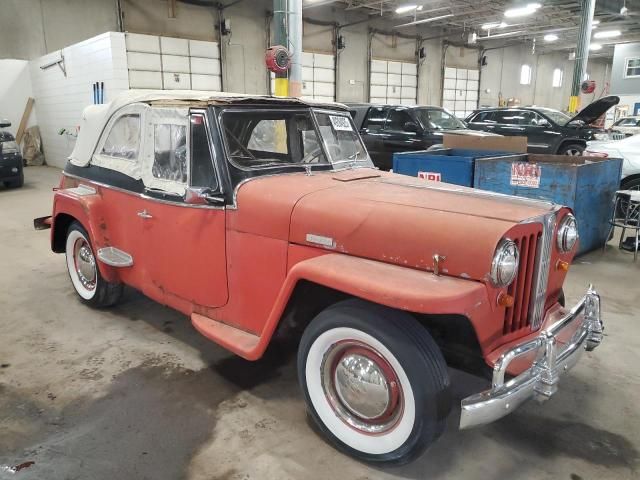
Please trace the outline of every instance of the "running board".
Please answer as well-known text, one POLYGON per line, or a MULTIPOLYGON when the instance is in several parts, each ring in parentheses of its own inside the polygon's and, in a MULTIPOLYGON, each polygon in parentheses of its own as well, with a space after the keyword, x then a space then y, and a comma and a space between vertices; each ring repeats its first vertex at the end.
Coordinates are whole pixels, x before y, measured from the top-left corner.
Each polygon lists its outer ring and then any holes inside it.
POLYGON ((98 259, 105 264, 114 267, 122 268, 123 267, 128 267, 133 265, 133 260, 132 256, 125 252, 114 247, 106 247, 98 250, 97 255, 98 259))
POLYGON ((261 337, 212 319, 197 313, 191 313, 191 321, 196 330, 204 336, 236 354, 248 360, 256 360, 256 351, 261 337))

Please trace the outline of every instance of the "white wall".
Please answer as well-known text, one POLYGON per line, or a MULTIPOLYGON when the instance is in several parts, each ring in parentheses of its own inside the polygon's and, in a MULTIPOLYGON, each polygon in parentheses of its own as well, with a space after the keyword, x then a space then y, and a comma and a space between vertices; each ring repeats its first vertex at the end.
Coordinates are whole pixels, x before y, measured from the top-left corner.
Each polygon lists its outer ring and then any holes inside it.
MULTIPOLYGON (((8 129, 15 136, 27 102, 28 98, 33 96, 29 71, 28 61, 11 59, 1 59, 0 64, 0 119, 8 119, 12 125, 8 129)), ((27 127, 29 127, 37 124, 37 118, 35 110, 33 109, 28 120, 27 127)))
POLYGON ((57 133, 63 128, 72 132, 76 130, 80 120, 82 111, 85 107, 93 103, 93 95, 92 84, 97 81, 104 82, 104 101, 108 102, 118 93, 128 89, 128 76, 124 33, 107 32, 63 49, 66 72, 66 77, 60 69, 55 65, 44 70, 39 67, 59 57, 61 52, 57 51, 31 61, 30 68, 36 111, 43 141, 43 146, 47 163, 62 168, 75 143, 75 138, 69 135, 57 133))

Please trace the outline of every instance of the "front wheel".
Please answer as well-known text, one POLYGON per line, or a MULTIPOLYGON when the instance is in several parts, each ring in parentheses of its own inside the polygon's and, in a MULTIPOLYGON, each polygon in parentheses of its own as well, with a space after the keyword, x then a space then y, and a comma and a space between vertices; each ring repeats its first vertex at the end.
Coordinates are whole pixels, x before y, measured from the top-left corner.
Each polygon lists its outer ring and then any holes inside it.
POLYGON ((354 299, 341 302, 323 311, 309 324, 303 335, 298 354, 298 376, 310 414, 323 433, 336 448, 360 460, 381 463, 406 463, 420 454, 442 434, 450 408, 448 372, 442 354, 427 330, 408 314, 354 299))
POLYGON ((107 307, 117 303, 123 293, 123 285, 119 283, 112 283, 105 280, 100 273, 95 255, 88 234, 79 222, 74 222, 68 227, 65 252, 69 276, 74 287, 82 302, 95 307, 107 307))

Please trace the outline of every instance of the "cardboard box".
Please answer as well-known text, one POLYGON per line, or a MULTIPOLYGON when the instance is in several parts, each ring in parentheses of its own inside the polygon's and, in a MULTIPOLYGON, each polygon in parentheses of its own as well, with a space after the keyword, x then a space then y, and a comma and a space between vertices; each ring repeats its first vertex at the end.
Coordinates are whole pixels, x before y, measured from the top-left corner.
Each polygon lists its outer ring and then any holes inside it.
POLYGON ((445 134, 443 141, 444 148, 457 148, 477 150, 488 150, 509 152, 522 153, 527 153, 527 137, 519 136, 483 136, 467 135, 445 134))

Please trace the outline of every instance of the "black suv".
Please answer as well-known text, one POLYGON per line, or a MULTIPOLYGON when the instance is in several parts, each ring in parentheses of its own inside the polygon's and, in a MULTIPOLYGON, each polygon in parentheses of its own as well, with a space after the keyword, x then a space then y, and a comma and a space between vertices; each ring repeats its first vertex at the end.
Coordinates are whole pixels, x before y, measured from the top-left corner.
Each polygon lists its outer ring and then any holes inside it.
POLYGON ((563 154, 568 155, 581 155, 586 147, 586 142, 592 140, 608 140, 610 135, 602 129, 588 126, 619 102, 619 96, 606 96, 587 106, 574 117, 570 117, 559 111, 550 108, 536 107, 490 108, 477 110, 467 117, 465 121, 470 129, 492 132, 502 135, 519 136, 527 136, 529 153, 563 154))
POLYGON ((9 132, 3 129, 12 125, 8 120, 0 120, 0 183, 2 183, 7 187, 20 187, 24 184, 23 161, 20 151, 13 135, 9 132))
POLYGON ((347 104, 351 114, 374 164, 382 170, 388 170, 392 168, 393 162, 393 153, 398 152, 424 150, 433 146, 442 146, 444 134, 454 134, 484 136, 493 136, 494 134, 469 130, 463 122, 441 107, 424 106, 377 105, 365 104, 347 104))

